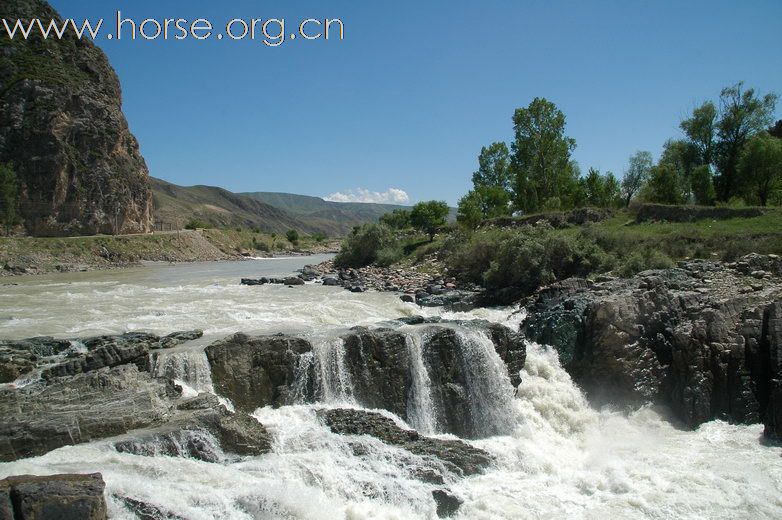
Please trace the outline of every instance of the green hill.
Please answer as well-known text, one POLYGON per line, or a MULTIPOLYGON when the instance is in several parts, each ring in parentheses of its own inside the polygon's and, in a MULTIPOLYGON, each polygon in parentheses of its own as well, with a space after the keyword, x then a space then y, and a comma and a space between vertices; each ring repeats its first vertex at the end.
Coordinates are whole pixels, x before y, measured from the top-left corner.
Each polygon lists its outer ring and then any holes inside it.
POLYGON ((317 197, 279 193, 234 193, 218 187, 202 186, 183 187, 158 179, 152 178, 154 219, 166 226, 181 227, 194 219, 214 227, 235 227, 256 228, 268 233, 283 233, 291 228, 307 233, 323 233, 333 237, 346 235, 354 226, 377 221, 381 215, 402 207, 396 205, 329 202, 317 197))

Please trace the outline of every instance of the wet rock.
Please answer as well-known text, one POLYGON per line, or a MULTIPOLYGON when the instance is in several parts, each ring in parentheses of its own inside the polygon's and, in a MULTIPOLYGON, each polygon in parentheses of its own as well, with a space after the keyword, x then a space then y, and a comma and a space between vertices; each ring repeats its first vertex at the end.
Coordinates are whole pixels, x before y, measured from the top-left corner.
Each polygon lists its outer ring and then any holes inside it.
POLYGON ((387 329, 370 329, 358 327, 343 337, 345 352, 345 366, 349 373, 353 386, 354 398, 367 408, 382 408, 390 411, 403 418, 407 418, 407 402, 412 382, 407 341, 403 334, 387 329))
POLYGON ((459 312, 465 312, 474 309, 476 304, 477 293, 470 291, 451 290, 447 292, 443 291, 435 294, 425 293, 419 293, 416 298, 416 303, 423 307, 445 307, 451 310, 459 312))
POLYGON ((259 279, 255 279, 243 278, 240 283, 241 285, 252 286, 264 285, 269 283, 269 279, 265 277, 259 279))
POLYGON ((405 295, 400 296, 401 301, 407 303, 415 303, 415 298, 413 295, 407 294, 403 294, 405 295))
POLYGON ((226 460, 225 453, 243 456, 255 456, 270 452, 272 439, 264 426, 255 419, 243 412, 233 413, 226 410, 221 404, 211 409, 202 409, 190 414, 181 414, 160 427, 140 433, 136 432, 130 434, 114 443, 115 449, 120 452, 148 456, 171 456, 191 458, 214 463, 226 460))
POLYGON ((211 367, 213 381, 217 393, 230 399, 238 411, 253 412, 256 408, 271 405, 278 406, 291 403, 289 392, 295 380, 295 369, 300 355, 312 350, 310 343, 303 339, 278 335, 253 337, 242 334, 238 334, 209 345, 205 351, 211 367))
POLYGON ((450 470, 460 475, 467 476, 480 473, 491 464, 492 460, 489 454, 464 442, 456 440, 442 440, 422 436, 413 430, 405 430, 397 426, 394 421, 378 413, 360 410, 338 409, 318 411, 319 418, 335 433, 346 435, 367 435, 377 438, 386 443, 400 447, 416 455, 435 458, 445 463, 450 470))
POLYGON ((48 384, 39 383, 15 390, 0 390, 0 416, 4 418, 0 423, 0 461, 9 461, 42 454, 57 448, 122 434, 131 430, 161 424, 166 421, 173 409, 173 400, 180 396, 171 383, 155 379, 132 364, 109 369, 105 368, 84 374, 56 380, 48 384))
POLYGON ((118 500, 139 520, 186 520, 172 512, 168 511, 146 502, 118 495, 112 495, 118 500))
POLYGON ((199 339, 203 336, 203 330, 192 330, 190 331, 185 331, 175 332, 161 338, 157 343, 152 342, 149 349, 165 349, 172 348, 187 342, 199 339))
POLYGON ((322 284, 325 286, 340 286, 341 284, 340 280, 336 278, 332 277, 326 277, 328 278, 324 278, 322 284))
POLYGON ((288 277, 284 279, 283 283, 286 285, 293 286, 304 285, 305 281, 302 279, 298 277, 288 277))
POLYGON ((34 370, 43 359, 58 355, 72 347, 69 340, 60 340, 49 337, 40 337, 13 341, 0 340, 0 383, 9 383, 21 376, 34 370))
POLYGON ((433 490, 432 494, 437 506, 437 515, 441 518, 445 518, 453 516, 461 506, 463 502, 461 499, 444 490, 433 490))
POLYGON ((106 367, 112 368, 118 366, 133 363, 143 369, 148 365, 149 343, 131 341, 127 342, 108 340, 96 347, 92 347, 88 353, 76 356, 50 368, 45 369, 42 373, 44 380, 58 377, 71 376, 82 373, 86 373, 106 367))
POLYGON ((716 417, 738 423, 757 423, 773 411, 772 379, 778 378, 781 369, 772 354, 778 341, 773 332, 778 325, 782 300, 782 283, 777 277, 758 290, 743 290, 745 272, 751 274, 754 265, 766 262, 755 254, 736 263, 747 265, 738 272, 722 263, 699 261, 684 262, 674 269, 641 273, 632 279, 607 281, 596 286, 580 281, 570 280, 542 290, 529 301, 527 318, 521 327, 531 340, 556 347, 564 366, 593 402, 636 406, 649 401, 668 405, 685 424, 693 428, 716 417), (706 272, 710 281, 707 287, 702 286, 706 272))
POLYGON ((82 475, 16 476, 0 480, 0 517, 4 520, 104 520, 108 517, 104 494, 105 484, 100 473, 82 475))

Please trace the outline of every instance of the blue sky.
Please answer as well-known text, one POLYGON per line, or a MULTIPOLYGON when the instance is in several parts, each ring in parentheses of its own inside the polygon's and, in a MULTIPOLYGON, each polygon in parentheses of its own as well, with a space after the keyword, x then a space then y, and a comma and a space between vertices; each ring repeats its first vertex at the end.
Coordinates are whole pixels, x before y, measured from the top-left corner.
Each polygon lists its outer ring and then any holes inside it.
POLYGON ((763 92, 782 92, 781 40, 782 4, 779 0, 710 1, 567 1, 559 0, 325 1, 305 0, 251 1, 51 0, 65 18, 107 17, 111 28, 117 9, 130 18, 208 18, 220 25, 233 18, 286 18, 289 34, 305 18, 341 18, 345 25, 345 41, 289 41, 275 48, 248 41, 98 41, 121 78, 126 115, 153 175, 183 185, 214 184, 236 191, 281 191, 321 196, 358 189, 384 193, 391 187, 408 192, 411 202, 435 198, 454 204, 468 189, 480 147, 496 140, 512 140, 512 112, 540 95, 556 103, 568 117, 567 133, 578 141, 574 156, 585 172, 589 166, 621 174, 629 154, 644 148, 657 156, 665 139, 678 135, 678 122, 697 103, 717 97, 721 88, 741 80, 763 92))

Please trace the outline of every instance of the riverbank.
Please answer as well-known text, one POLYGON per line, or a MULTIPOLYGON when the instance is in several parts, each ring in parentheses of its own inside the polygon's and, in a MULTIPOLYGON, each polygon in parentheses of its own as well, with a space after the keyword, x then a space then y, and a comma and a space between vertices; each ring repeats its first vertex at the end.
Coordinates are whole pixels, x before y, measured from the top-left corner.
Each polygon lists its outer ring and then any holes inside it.
POLYGON ((145 262, 165 262, 172 263, 235 260, 284 256, 309 255, 334 252, 338 247, 338 242, 333 240, 319 242, 308 237, 302 238, 296 245, 281 237, 257 233, 247 230, 210 229, 206 230, 187 230, 139 235, 44 238, 22 237, 0 238, 0 276, 8 276, 114 269, 137 266, 145 262))

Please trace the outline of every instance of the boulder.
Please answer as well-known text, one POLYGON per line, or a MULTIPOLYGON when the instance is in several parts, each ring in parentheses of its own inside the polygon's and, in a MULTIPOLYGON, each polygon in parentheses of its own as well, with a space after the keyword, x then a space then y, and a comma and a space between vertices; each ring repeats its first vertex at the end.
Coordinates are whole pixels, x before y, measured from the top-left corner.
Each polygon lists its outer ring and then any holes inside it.
POLYGON ((264 285, 269 283, 269 279, 264 277, 263 277, 259 279, 255 279, 243 278, 240 283, 241 285, 252 286, 264 285))
POLYGON ((343 435, 369 435, 391 445, 398 446, 414 454, 438 459, 444 463, 448 469, 458 475, 465 476, 478 474, 491 464, 493 458, 487 453, 460 440, 445 440, 426 437, 413 430, 402 429, 392 420, 378 413, 361 410, 343 409, 319 410, 318 414, 322 421, 335 433, 343 435))
POLYGON ((283 280, 284 285, 293 286, 304 285, 305 281, 301 278, 291 276, 293 277, 288 277, 283 280))
POLYGON ((322 284, 325 286, 340 286, 341 284, 340 280, 338 278, 330 277, 326 277, 328 278, 324 278, 322 284))
POLYGON ((292 402, 290 391, 295 379, 295 368, 300 355, 312 350, 310 343, 304 339, 279 335, 252 337, 242 334, 237 334, 228 338, 218 341, 207 347, 205 351, 211 368, 213 382, 217 393, 230 399, 238 411, 251 412, 257 408, 269 405, 278 406, 292 402))
POLYGON ((0 519, 8 520, 104 520, 108 518, 104 493, 105 485, 101 473, 81 475, 77 474, 42 476, 13 476, 0 481, 0 519))
MULTIPOLYGON (((129 434, 114 443, 115 449, 120 452, 149 456, 174 456, 191 458, 208 462, 221 462, 226 460, 225 452, 242 456, 255 456, 270 452, 272 438, 260 422, 243 412, 233 413, 226 410, 221 404, 213 408, 196 409, 191 413, 184 413, 160 427, 140 433, 136 432, 129 434)), ((203 399, 200 404, 209 407, 211 399, 203 399)), ((192 409, 192 401, 186 409, 192 409)))

